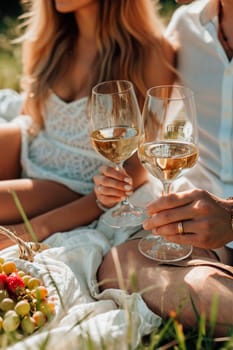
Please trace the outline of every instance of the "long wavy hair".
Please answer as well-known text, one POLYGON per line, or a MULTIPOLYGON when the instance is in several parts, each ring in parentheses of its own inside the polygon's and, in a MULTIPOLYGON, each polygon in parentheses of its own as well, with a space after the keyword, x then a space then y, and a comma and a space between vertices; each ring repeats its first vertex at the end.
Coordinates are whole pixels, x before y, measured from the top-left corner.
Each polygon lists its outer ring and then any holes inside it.
MULTIPOLYGON (((162 36, 163 22, 158 14, 159 6, 157 0, 100 0, 99 20, 96 31, 96 41, 98 49, 97 61, 91 73, 91 86, 101 81, 116 79, 125 79, 133 82, 139 100, 144 100, 146 89, 143 75, 145 58, 152 46, 163 59, 162 36)), ((53 0, 21 0, 26 9, 23 22, 26 28, 21 39, 23 43, 23 66, 22 87, 27 96, 24 108, 26 113, 30 113, 32 117, 41 123, 41 106, 48 95, 49 89, 55 81, 57 72, 63 68, 67 58, 67 52, 71 52, 79 34, 77 24, 73 13, 62 14, 57 11, 53 0)))

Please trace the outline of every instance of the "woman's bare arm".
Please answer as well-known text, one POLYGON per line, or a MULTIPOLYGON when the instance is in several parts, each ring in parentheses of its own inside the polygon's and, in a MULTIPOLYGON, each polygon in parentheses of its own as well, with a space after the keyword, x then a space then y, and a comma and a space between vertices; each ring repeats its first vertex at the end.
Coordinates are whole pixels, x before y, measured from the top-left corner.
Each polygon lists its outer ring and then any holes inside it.
POLYGON ((20 159, 21 145, 21 133, 20 128, 16 125, 12 123, 5 123, 0 125, 0 180, 15 179, 20 177, 21 169, 20 159))
MULTIPOLYGON (((30 223, 37 237, 38 241, 41 241, 47 238, 54 233, 59 232, 65 232, 77 228, 77 227, 86 225, 97 219, 102 212, 96 205, 96 197, 94 193, 91 193, 87 195, 61 206, 35 217, 30 220, 30 223)), ((32 241, 32 238, 26 228, 24 224, 19 224, 13 225, 6 225, 5 226, 24 240, 27 241, 32 241)), ((7 238, 8 237, 2 236, 0 238, 0 250, 14 243, 7 238)))

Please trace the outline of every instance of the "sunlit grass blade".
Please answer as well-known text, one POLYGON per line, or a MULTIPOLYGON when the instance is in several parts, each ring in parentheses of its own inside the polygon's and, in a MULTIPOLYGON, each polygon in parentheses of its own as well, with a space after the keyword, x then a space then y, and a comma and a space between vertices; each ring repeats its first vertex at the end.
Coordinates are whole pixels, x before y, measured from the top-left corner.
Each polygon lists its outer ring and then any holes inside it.
POLYGON ((72 331, 73 329, 81 324, 86 320, 87 320, 92 313, 91 311, 87 313, 80 319, 70 328, 68 332, 72 331))
POLYGON ((190 298, 193 310, 197 320, 199 323, 200 317, 200 316, 196 307, 193 299, 191 295, 190 298))
POLYGON ((50 280, 57 293, 61 306, 64 312, 67 313, 67 311, 64 303, 59 289, 51 273, 51 272, 47 266, 46 262, 45 261, 43 262, 46 267, 46 269, 48 273, 50 280))
POLYGON ((182 324, 175 320, 174 321, 174 327, 176 335, 176 339, 177 339, 179 345, 179 349, 182 350, 187 350, 185 343, 185 336, 183 331, 183 327, 182 324))
POLYGON ((217 317, 218 311, 218 303, 219 299, 218 295, 215 294, 213 297, 213 299, 210 312, 209 332, 209 337, 212 338, 213 338, 215 328, 216 324, 217 317))
POLYGON ((205 314, 201 314, 199 319, 198 330, 198 334, 196 344, 196 350, 202 350, 203 348, 202 346, 205 334, 206 334, 206 318, 205 314))
POLYGON ((87 342, 86 340, 87 344, 87 349, 90 350, 95 350, 96 349, 95 344, 94 344, 92 339, 88 331, 87 336, 87 342))
POLYGON ((169 328, 170 330, 173 324, 173 320, 174 319, 170 318, 156 335, 151 339, 149 348, 150 350, 155 349, 158 347, 167 335, 169 332, 169 328))
POLYGON ((47 346, 49 341, 50 335, 51 334, 48 334, 39 345, 39 346, 38 350, 48 350, 48 347, 47 346))
POLYGON ((12 195, 16 206, 19 211, 20 214, 27 229, 31 237, 33 242, 38 246, 39 246, 39 243, 36 235, 27 217, 25 212, 17 195, 15 191, 13 190, 10 191, 10 192, 12 195))

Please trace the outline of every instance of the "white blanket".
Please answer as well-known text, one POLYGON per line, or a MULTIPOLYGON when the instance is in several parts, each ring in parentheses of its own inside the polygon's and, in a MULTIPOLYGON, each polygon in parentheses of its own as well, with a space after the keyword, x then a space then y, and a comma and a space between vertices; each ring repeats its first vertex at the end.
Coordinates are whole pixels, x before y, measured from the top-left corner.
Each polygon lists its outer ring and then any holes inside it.
POLYGON ((56 296, 56 313, 53 319, 41 329, 22 341, 7 348, 12 350, 33 349, 40 349, 41 344, 46 341, 48 342, 46 349, 66 350, 103 349, 135 349, 140 342, 142 336, 149 333, 161 324, 161 319, 148 309, 139 293, 129 295, 122 290, 110 289, 99 294, 96 278, 96 272, 104 256, 111 247, 126 240, 132 232, 106 229, 101 219, 91 226, 81 228, 65 233, 56 233, 44 242, 51 247, 36 255, 33 263, 17 259, 18 249, 14 246, 1 251, 0 255, 6 259, 14 259, 19 267, 43 279, 44 283, 48 288, 49 294, 56 296), (58 287, 62 302, 60 302, 59 296, 51 280, 50 273, 58 287), (88 347, 89 339, 94 347, 88 347))

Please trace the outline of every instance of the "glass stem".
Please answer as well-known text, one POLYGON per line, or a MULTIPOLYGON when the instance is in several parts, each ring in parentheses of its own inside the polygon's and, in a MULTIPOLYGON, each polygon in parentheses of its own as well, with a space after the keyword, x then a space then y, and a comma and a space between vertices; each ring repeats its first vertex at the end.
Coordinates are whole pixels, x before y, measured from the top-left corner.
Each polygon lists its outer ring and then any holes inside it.
POLYGON ((166 195, 168 195, 170 193, 171 189, 171 184, 172 186, 171 182, 164 182, 163 185, 163 193, 161 194, 166 195))
MULTIPOLYGON (((119 171, 124 172, 123 162, 116 164, 116 169, 119 171)), ((126 198, 125 198, 121 201, 121 205, 127 206, 131 205, 130 204, 127 196, 126 198)))

